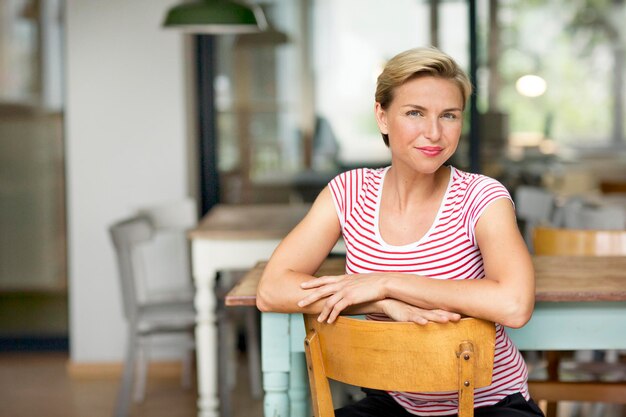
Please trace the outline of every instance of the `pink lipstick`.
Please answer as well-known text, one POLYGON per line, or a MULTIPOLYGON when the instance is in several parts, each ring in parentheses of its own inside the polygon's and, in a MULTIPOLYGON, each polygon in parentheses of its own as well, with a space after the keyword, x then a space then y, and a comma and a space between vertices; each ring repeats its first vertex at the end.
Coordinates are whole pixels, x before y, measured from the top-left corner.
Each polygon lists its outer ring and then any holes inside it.
POLYGON ((439 155, 442 151, 442 147, 432 146, 427 146, 423 147, 418 147, 417 149, 421 152, 427 156, 432 157, 439 155))

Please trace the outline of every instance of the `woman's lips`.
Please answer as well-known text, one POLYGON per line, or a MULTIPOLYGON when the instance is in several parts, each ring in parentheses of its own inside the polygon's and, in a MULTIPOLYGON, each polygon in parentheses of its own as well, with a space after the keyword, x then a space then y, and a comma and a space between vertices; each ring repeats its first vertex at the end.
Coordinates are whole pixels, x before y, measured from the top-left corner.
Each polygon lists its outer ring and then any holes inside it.
POLYGON ((431 157, 439 155, 442 151, 442 147, 418 147, 417 149, 424 154, 431 157))

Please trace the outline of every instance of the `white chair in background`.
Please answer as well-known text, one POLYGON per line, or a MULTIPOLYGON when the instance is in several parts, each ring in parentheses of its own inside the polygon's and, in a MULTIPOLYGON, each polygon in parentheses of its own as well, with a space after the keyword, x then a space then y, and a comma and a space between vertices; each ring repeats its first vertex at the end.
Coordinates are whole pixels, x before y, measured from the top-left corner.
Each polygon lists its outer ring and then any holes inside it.
POLYGON ((626 229, 626 207, 622 207, 615 205, 598 206, 586 204, 582 198, 574 197, 570 197, 562 206, 557 209, 552 225, 556 227, 560 227, 568 229, 591 230, 622 230, 626 229))
POLYGON ((584 201, 581 197, 575 196, 567 198, 555 207, 552 219, 552 224, 550 226, 564 228, 579 228, 578 225, 580 221, 580 212, 584 205, 584 201))
MULTIPOLYGON (((186 233, 197 225, 198 219, 195 199, 187 198, 179 201, 141 208, 138 213, 149 219, 155 231, 154 248, 155 252, 152 257, 150 274, 153 279, 153 287, 148 290, 155 296, 168 299, 177 298, 193 303, 194 294, 190 268, 190 246, 186 233)), ((231 392, 236 382, 236 350, 237 326, 241 314, 244 328, 249 372, 250 389, 254 398, 261 398, 262 392, 260 354, 260 346, 258 333, 259 321, 259 311, 252 308, 226 308, 224 301, 225 295, 239 280, 245 271, 226 270, 220 272, 215 293, 218 295, 216 316, 218 323, 218 353, 219 357, 218 370, 220 413, 221 417, 230 417, 232 413, 231 392)))
POLYGON ((540 225, 551 225, 555 206, 555 196, 551 191, 537 186, 521 185, 516 188, 514 195, 514 199, 517 217, 524 222, 523 237, 530 251, 533 250, 532 244, 533 229, 540 225))
POLYGON ((580 222, 581 228, 589 230, 622 230, 626 229, 626 208, 607 206, 605 207, 582 207, 580 214, 580 222))
POLYGON ((117 258, 124 313, 128 323, 128 336, 125 361, 122 379, 114 412, 114 417, 124 417, 129 415, 131 400, 131 390, 135 381, 134 398, 138 402, 144 399, 148 348, 151 344, 158 343, 176 347, 184 351, 183 386, 191 387, 191 366, 193 357, 194 341, 193 332, 195 321, 195 313, 191 297, 185 297, 174 292, 172 298, 167 298, 164 293, 153 299, 149 293, 146 273, 147 269, 146 250, 153 241, 155 233, 151 221, 144 215, 138 215, 120 221, 111 226, 109 230, 117 258))

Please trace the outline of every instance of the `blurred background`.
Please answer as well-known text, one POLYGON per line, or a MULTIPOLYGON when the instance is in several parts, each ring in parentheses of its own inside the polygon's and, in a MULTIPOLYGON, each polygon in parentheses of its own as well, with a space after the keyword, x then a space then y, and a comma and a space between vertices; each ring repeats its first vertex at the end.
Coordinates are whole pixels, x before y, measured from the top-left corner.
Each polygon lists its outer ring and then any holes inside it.
POLYGON ((597 191, 602 182, 626 180, 625 92, 626 5, 623 0, 340 0, 268 0, 247 2, 261 6, 270 25, 264 34, 184 35, 161 26, 172 0, 0 0, 0 348, 4 350, 67 350, 72 364, 121 362, 125 331, 113 252, 105 230, 116 219, 143 206, 190 196, 198 200, 200 216, 217 202, 238 204, 311 201, 333 175, 356 166, 385 166, 390 160, 373 118, 375 80, 387 59, 411 47, 434 45, 456 58, 475 78, 476 95, 467 116, 462 143, 452 163, 459 168, 485 173, 502 181, 512 193, 521 185, 540 185, 562 196, 597 191))

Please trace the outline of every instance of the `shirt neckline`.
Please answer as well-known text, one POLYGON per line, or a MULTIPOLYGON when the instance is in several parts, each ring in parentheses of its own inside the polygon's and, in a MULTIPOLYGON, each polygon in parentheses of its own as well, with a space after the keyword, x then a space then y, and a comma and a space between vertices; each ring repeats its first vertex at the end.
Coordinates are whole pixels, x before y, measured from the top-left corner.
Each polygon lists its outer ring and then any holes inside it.
POLYGON ((418 246, 429 237, 436 227, 439 222, 443 209, 446 204, 456 171, 454 167, 450 165, 450 174, 446 190, 440 204, 436 215, 432 223, 426 233, 421 238, 416 241, 401 245, 393 245, 388 243, 384 240, 380 231, 380 226, 379 222, 380 218, 380 211, 383 187, 385 178, 391 166, 385 167, 380 179, 380 185, 378 188, 375 198, 374 229, 375 236, 382 247, 390 249, 395 249, 412 248, 418 246))

